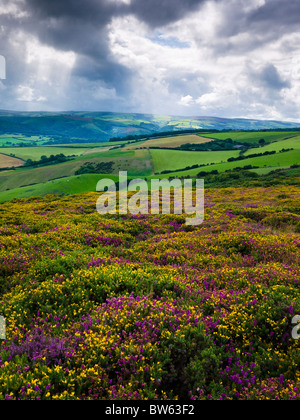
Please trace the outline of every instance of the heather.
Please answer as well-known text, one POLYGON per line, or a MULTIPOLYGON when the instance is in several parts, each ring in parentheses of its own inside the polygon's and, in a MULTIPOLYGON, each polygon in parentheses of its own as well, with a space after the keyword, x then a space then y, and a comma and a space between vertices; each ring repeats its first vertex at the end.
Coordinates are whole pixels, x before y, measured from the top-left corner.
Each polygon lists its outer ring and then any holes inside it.
POLYGON ((299 268, 300 246, 300 192, 297 186, 275 186, 267 188, 206 189, 204 223, 198 227, 185 226, 185 215, 139 216, 101 216, 96 211, 97 194, 92 193, 65 197, 49 196, 42 199, 34 198, 0 204, 0 313, 7 321, 7 339, 0 342, 0 399, 51 399, 186 399, 207 400, 300 399, 299 341, 292 339, 292 316, 300 315, 299 268))

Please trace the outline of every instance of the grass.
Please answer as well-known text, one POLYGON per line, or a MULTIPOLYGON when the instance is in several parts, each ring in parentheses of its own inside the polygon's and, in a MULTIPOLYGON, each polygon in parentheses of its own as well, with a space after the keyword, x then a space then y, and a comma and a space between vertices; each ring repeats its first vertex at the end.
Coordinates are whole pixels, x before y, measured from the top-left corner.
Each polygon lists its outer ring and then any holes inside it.
POLYGON ((203 137, 208 137, 213 138, 219 140, 226 140, 227 138, 231 138, 237 142, 247 142, 253 144, 258 144, 260 139, 264 139, 267 143, 274 142, 297 136, 299 136, 299 132, 265 132, 261 131, 257 132, 235 132, 231 132, 219 133, 207 134, 203 134, 203 137))
MULTIPOLYGON (((188 176, 196 176, 200 171, 204 171, 209 172, 213 170, 217 170, 220 172, 224 172, 233 169, 237 167, 242 167, 246 165, 258 166, 260 168, 268 168, 270 173, 271 170, 289 167, 294 164, 299 164, 300 160, 300 150, 296 150, 283 153, 278 153, 274 155, 258 157, 234 162, 221 163, 201 168, 198 168, 190 170, 185 170, 178 172, 170 173, 166 175, 160 175, 160 177, 165 178, 172 176, 175 176, 176 178, 188 176)), ((209 153, 208 151, 203 153, 209 153)))
POLYGON ((55 179, 60 178, 66 177, 74 175, 75 171, 81 167, 81 162, 76 162, 72 161, 61 164, 48 166, 37 168, 24 168, 13 171, 0 172, 0 191, 3 191, 22 187, 45 182, 55 179))
POLYGON ((50 194, 62 195, 77 194, 89 192, 95 192, 98 181, 104 178, 113 179, 116 183, 118 180, 118 175, 84 174, 86 175, 75 176, 54 180, 25 187, 17 188, 12 190, 0 192, 0 201, 1 203, 15 199, 22 199, 24 198, 44 196, 50 194))
POLYGON ((201 152, 179 151, 175 150, 151 150, 151 154, 153 159, 155 173, 159 173, 165 170, 175 170, 187 167, 188 166, 196 165, 217 163, 226 162, 228 158, 233 157, 231 156, 237 157, 239 153, 238 151, 221 151, 213 152, 209 151, 201 152))
POLYGON ((283 149, 288 149, 292 148, 298 150, 300 149, 300 136, 298 136, 285 140, 280 140, 264 146, 260 148, 255 150, 251 149, 246 152, 245 154, 246 156, 252 153, 262 153, 268 151, 274 151, 278 152, 282 150, 283 149))
MULTIPOLYGON (((171 149, 179 147, 182 145, 189 143, 194 144, 201 144, 206 143, 211 141, 211 139, 207 138, 201 137, 195 134, 190 135, 166 137, 165 137, 153 139, 148 140, 142 143, 143 148, 144 147, 154 147, 169 148, 171 149)), ((135 145, 131 145, 133 146, 128 146, 128 150, 130 148, 135 148, 135 145)))
POLYGON ((84 148, 64 147, 56 146, 58 147, 46 146, 42 146, 38 147, 24 147, 4 148, 0 149, 0 153, 11 154, 15 155, 18 158, 25 160, 31 159, 34 160, 40 160, 41 156, 45 156, 49 157, 52 155, 64 154, 66 156, 70 156, 74 155, 78 156, 89 150, 89 148, 84 148))
POLYGON ((95 153, 79 156, 71 161, 59 164, 35 168, 21 168, 14 171, 10 171, 0 172, 0 192, 17 188, 43 183, 57 179, 74 176, 76 171, 86 162, 114 162, 114 172, 117 173, 121 170, 127 170, 129 176, 150 176, 153 172, 152 160, 149 150, 145 150, 129 151, 121 151, 117 150, 109 152, 95 153))
POLYGON ((17 145, 23 143, 34 143, 37 145, 41 145, 50 140, 50 138, 49 137, 39 136, 27 136, 19 134, 1 134, 0 137, 0 147, 10 147, 13 145, 17 145))
MULTIPOLYGON (((183 144, 210 141, 210 134, 201 136, 195 135, 181 135, 138 142, 123 148, 112 150, 107 148, 117 146, 117 143, 99 143, 66 145, 60 146, 22 147, 0 149, 0 167, 8 167, 8 159, 12 165, 27 159, 39 160, 42 155, 48 156, 62 153, 67 156, 74 155, 74 159, 64 163, 40 167, 20 167, 13 171, 0 172, 0 195, 6 199, 21 197, 27 198, 31 195, 42 195, 54 193, 62 194, 77 193, 93 191, 95 180, 99 175, 90 175, 82 177, 75 176, 76 171, 87 162, 97 163, 104 162, 113 162, 113 173, 117 175, 119 171, 127 171, 129 176, 141 178, 158 178, 197 176, 200 171, 210 172, 215 169, 220 173, 247 165, 257 166, 259 169, 253 169, 258 175, 264 175, 275 169, 289 168, 292 164, 300 164, 300 137, 299 132, 227 132, 212 135, 225 139, 230 137, 237 141, 248 141, 256 144, 262 137, 267 142, 273 142, 262 147, 248 150, 245 155, 270 151, 277 151, 276 155, 258 157, 232 162, 227 162, 229 157, 237 157, 241 151, 201 151, 197 152, 189 151, 172 150, 172 148, 183 144), (184 168, 195 165, 208 165, 190 170, 185 170, 184 168), (168 149, 148 149, 149 146, 171 147, 168 149), (1 155, 1 151, 6 154, 13 153, 16 158, 1 155), (177 171, 164 175, 155 175, 165 171, 177 171), (290 152, 278 153, 283 149, 294 148, 290 152)), ((5 136, 0 136, 3 140, 5 136)))

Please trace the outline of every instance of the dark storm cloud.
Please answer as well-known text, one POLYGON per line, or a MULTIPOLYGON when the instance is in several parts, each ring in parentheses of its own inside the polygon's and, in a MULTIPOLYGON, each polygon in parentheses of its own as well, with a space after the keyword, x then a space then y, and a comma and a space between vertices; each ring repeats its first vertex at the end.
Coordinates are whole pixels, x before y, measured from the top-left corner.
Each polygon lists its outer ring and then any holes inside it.
POLYGON ((131 110, 138 111, 143 104, 153 103, 152 111, 163 112, 156 106, 163 103, 167 113, 170 102, 174 104, 173 112, 183 110, 175 104, 184 103, 185 110, 195 113, 199 103, 210 110, 221 100, 226 103, 227 93, 239 85, 238 98, 248 108, 247 91, 253 86, 260 89, 264 103, 286 94, 288 90, 297 88, 297 71, 282 65, 287 49, 290 54, 298 50, 300 37, 283 37, 299 31, 300 13, 299 0, 268 0, 261 6, 253 0, 122 0, 0 0, 0 52, 7 60, 7 79, 0 90, 2 107, 20 105, 20 98, 32 89, 32 97, 41 98, 46 97, 50 107, 74 107, 96 108, 109 103, 109 107, 116 110, 120 104, 131 110), (43 67, 43 58, 37 59, 35 55, 44 46, 52 47, 49 60, 45 49, 44 53, 51 77, 61 70, 63 74, 65 63, 53 63, 55 55, 62 51, 75 53, 68 75, 55 94, 51 87, 56 83, 42 78, 39 67, 43 67), (279 57, 263 53, 278 39, 279 57), (286 78, 290 71, 294 78, 289 82, 286 78), (155 39, 155 33, 160 33, 162 38, 155 39), (179 49, 183 46, 186 50, 182 55, 179 49), (176 62, 176 47, 180 59, 176 62), (141 40, 141 45, 135 45, 136 40, 141 40), (136 19, 118 19, 132 16, 136 19), (101 102, 101 97, 110 102, 101 102), (231 77, 231 62, 233 66, 233 72, 231 77), (192 98, 184 102, 182 98, 192 98), (218 68, 212 63, 218 62, 218 68))
POLYGON ((141 20, 151 26, 155 27, 173 22, 183 18, 187 14, 196 10, 208 0, 132 0, 130 4, 115 1, 105 0, 50 0, 26 0, 27 6, 33 11, 35 15, 43 18, 70 19, 93 22, 98 25, 108 23, 112 16, 130 14, 134 15, 141 20))
POLYGON ((111 17, 119 7, 117 3, 112 3, 105 0, 50 0, 26 0, 27 8, 33 12, 35 16, 38 16, 43 19, 55 18, 56 19, 65 19, 69 20, 74 19, 82 21, 82 20, 91 22, 96 21, 101 24, 108 22, 111 17))
POLYGON ((183 18, 187 14, 199 9, 207 0, 132 0, 130 4, 116 1, 106 0, 32 0, 26 0, 27 10, 30 12, 35 24, 42 29, 49 32, 56 32, 65 36, 57 36, 55 40, 59 43, 63 43, 72 36, 77 40, 79 35, 78 31, 74 31, 79 25, 88 26, 90 31, 98 31, 104 28, 110 22, 113 17, 128 15, 134 15, 140 20, 152 27, 163 26, 183 18))
POLYGON ((290 87, 290 83, 282 78, 279 73, 277 69, 273 64, 268 64, 270 65, 266 65, 258 75, 258 78, 262 83, 265 87, 274 90, 279 91, 285 88, 289 88, 290 87))
MULTIPOLYGON (((267 0, 265 5, 262 6, 250 14, 248 20, 249 23, 261 24, 262 25, 267 25, 271 24, 271 27, 279 29, 281 27, 285 27, 290 29, 290 25, 299 25, 300 19, 300 7, 299 0, 267 0)), ((264 26, 267 31, 269 26, 264 26)))
POLYGON ((93 80, 97 79, 102 80, 110 87, 114 86, 119 91, 125 91, 132 72, 113 60, 111 56, 107 38, 107 25, 111 22, 112 18, 120 16, 133 15, 150 26, 155 27, 181 19, 186 14, 194 10, 203 4, 205 0, 133 0, 130 5, 122 2, 107 0, 26 0, 25 9, 28 14, 27 18, 14 20, 11 16, 11 21, 7 20, 6 25, 12 28, 17 25, 38 38, 43 43, 60 50, 75 51, 78 56, 73 72, 75 76, 93 80))
POLYGON ((201 6, 207 1, 205 0, 132 0, 130 8, 131 12, 138 18, 152 27, 157 27, 165 25, 174 22, 183 18, 187 14, 197 10, 201 6))
MULTIPOLYGON (((238 0, 227 0, 227 5, 224 0, 220 0, 220 5, 226 5, 223 9, 223 20, 216 28, 216 43, 212 47, 216 54, 224 55, 229 54, 237 55, 244 54, 269 43, 282 38, 285 34, 289 34, 293 32, 299 32, 300 14, 300 0, 266 0, 265 4, 254 8, 245 9, 238 0)), ((250 6, 252 1, 249 1, 250 6)))
POLYGON ((104 0, 87 0, 83 1, 75 0, 26 0, 27 10, 30 14, 29 20, 33 25, 31 31, 37 34, 40 40, 45 43, 54 47, 65 50, 70 50, 89 55, 97 55, 102 53, 107 54, 107 48, 105 40, 105 30, 106 26, 117 12, 118 8, 115 4, 104 0))

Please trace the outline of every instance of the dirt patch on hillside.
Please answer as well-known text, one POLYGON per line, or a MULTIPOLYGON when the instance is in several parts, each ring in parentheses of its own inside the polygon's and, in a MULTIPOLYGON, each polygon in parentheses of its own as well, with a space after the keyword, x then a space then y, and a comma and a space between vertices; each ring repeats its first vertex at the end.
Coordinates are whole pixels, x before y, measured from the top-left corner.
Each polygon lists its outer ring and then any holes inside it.
POLYGON ((2 154, 0 154, 0 168, 5 168, 18 167, 23 166, 24 162, 23 160, 9 156, 2 154))

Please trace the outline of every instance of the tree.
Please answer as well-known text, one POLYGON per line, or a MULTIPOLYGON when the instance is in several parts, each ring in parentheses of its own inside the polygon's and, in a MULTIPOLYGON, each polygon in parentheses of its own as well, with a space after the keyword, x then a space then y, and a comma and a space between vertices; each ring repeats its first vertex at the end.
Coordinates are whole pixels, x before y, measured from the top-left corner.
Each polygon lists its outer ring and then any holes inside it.
POLYGON ((33 162, 32 159, 27 159, 26 164, 25 162, 25 166, 31 166, 33 162))

